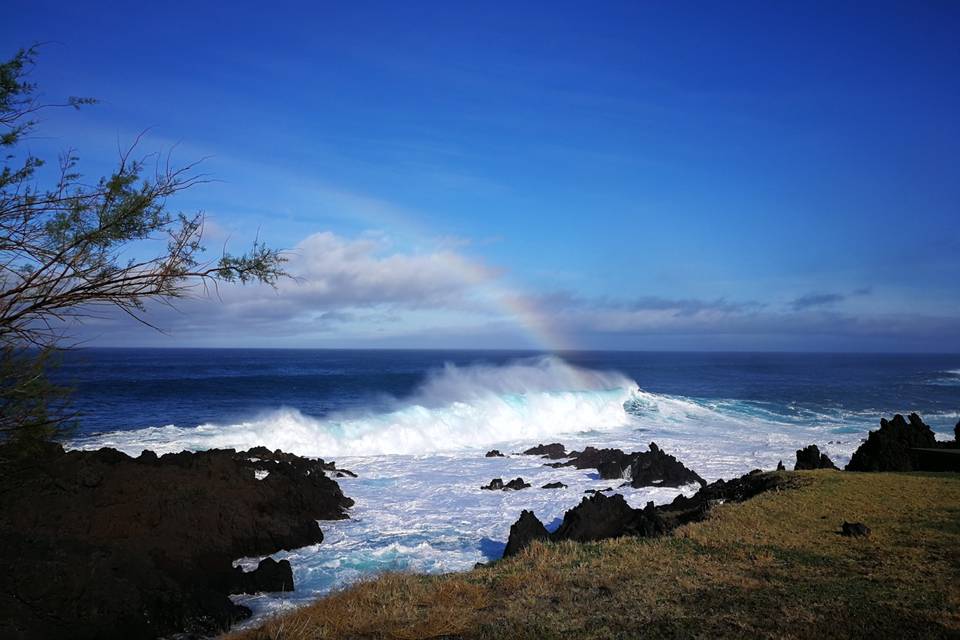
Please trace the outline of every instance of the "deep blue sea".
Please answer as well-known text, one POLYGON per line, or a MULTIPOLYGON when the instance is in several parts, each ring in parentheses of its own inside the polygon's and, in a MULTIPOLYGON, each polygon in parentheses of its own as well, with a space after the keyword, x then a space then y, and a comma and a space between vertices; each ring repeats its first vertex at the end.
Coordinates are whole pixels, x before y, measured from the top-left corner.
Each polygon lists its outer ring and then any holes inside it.
MULTIPOLYGON (((416 395, 428 377, 450 363, 458 367, 485 365, 501 367, 536 356, 527 352, 365 350, 165 349, 87 349, 69 353, 58 377, 75 388, 75 405, 82 413, 81 434, 169 425, 189 427, 205 423, 227 424, 245 420, 264 411, 287 407, 317 418, 350 409, 375 411, 416 395)), ((952 427, 960 412, 960 355, 899 355, 736 353, 578 352, 560 355, 565 362, 586 369, 621 372, 648 392, 729 405, 739 411, 770 413, 797 420, 826 418, 838 428, 853 428, 876 423, 882 415, 915 411, 942 428, 952 427)))
MULTIPOLYGON (((75 388, 75 408, 82 412, 81 428, 69 445, 84 448, 112 446, 135 455, 144 449, 165 452, 216 447, 250 448, 256 444, 326 459, 357 472, 360 477, 338 479, 345 493, 357 501, 347 521, 320 523, 326 539, 316 546, 274 555, 292 562, 297 589, 294 593, 237 597, 261 615, 300 604, 334 588, 383 570, 457 571, 500 556, 511 525, 523 509, 530 509, 551 526, 589 490, 611 486, 589 470, 550 469, 538 458, 516 454, 534 444, 560 441, 573 450, 589 444, 642 451, 653 441, 708 480, 739 475, 755 468, 773 468, 780 459, 791 467, 796 449, 814 442, 841 466, 882 416, 916 411, 945 439, 960 418, 960 355, 908 355, 576 352, 556 355, 482 351, 214 350, 87 349, 69 353, 58 377, 75 388), (479 487, 495 477, 509 479, 521 476, 534 488, 513 492, 482 491, 479 487), (484 452, 495 447, 511 456, 485 459, 484 452), (543 490, 540 485, 559 479, 567 489, 543 490)), ((696 488, 621 487, 617 490, 634 506, 671 500, 696 488)))

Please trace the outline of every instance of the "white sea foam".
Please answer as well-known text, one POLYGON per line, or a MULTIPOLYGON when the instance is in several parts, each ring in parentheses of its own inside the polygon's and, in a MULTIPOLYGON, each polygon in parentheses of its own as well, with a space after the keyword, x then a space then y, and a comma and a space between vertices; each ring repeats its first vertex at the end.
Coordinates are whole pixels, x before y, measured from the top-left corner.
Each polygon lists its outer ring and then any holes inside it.
POLYGON ((477 449, 497 443, 548 438, 584 430, 608 430, 625 426, 630 419, 623 406, 638 390, 636 383, 618 373, 600 372, 574 367, 556 358, 543 357, 498 367, 484 365, 464 367, 449 365, 431 375, 411 398, 393 401, 389 410, 376 413, 341 413, 322 418, 310 417, 293 408, 281 408, 235 424, 208 424, 185 428, 172 425, 103 435, 77 442, 80 447, 112 446, 134 455, 149 447, 159 453, 183 449, 232 448, 242 449, 262 445, 310 456, 327 457, 426 453, 477 449))

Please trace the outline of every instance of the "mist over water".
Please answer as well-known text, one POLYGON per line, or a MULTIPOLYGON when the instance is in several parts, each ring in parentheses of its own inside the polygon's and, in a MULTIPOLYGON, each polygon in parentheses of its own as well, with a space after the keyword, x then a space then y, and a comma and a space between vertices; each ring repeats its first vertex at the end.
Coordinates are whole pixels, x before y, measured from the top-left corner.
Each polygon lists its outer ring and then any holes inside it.
POLYGON ((960 356, 888 356, 749 354, 654 354, 586 353, 561 356, 456 352, 173 351, 94 351, 67 366, 88 416, 87 428, 71 445, 84 448, 112 446, 135 455, 144 449, 162 452, 218 447, 247 448, 260 445, 331 460, 360 476, 338 479, 345 493, 357 501, 348 521, 320 523, 326 537, 322 545, 274 555, 291 559, 298 589, 294 593, 242 597, 260 616, 383 570, 454 571, 499 557, 512 524, 522 509, 532 509, 550 527, 589 490, 614 486, 633 506, 666 502, 697 487, 635 489, 597 478, 594 470, 552 469, 536 456, 483 457, 493 447, 511 455, 541 442, 563 442, 570 451, 590 445, 643 451, 653 441, 709 481, 784 462, 791 467, 796 449, 816 442, 839 466, 845 463, 868 431, 894 412, 918 411, 945 439, 960 416, 960 386, 942 382, 960 378, 960 356), (506 480, 521 476, 534 487, 516 492, 480 491, 495 476, 506 480), (541 485, 558 480, 570 486, 546 491, 541 485))

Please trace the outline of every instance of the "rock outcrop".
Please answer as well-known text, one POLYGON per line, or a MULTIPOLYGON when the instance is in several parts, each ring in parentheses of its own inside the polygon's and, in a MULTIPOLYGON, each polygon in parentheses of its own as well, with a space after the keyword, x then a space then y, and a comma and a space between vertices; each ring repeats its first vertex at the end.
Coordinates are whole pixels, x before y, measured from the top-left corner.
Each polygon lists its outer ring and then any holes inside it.
POLYGON ((821 453, 817 445, 812 444, 796 452, 796 462, 793 470, 838 469, 826 454, 821 453))
POLYGON ((587 446, 583 451, 570 453, 571 460, 551 465, 556 467, 569 466, 579 469, 595 468, 602 479, 626 479, 631 486, 637 488, 651 486, 677 487, 695 483, 705 486, 706 482, 697 474, 686 467, 673 456, 665 453, 654 443, 650 443, 648 452, 626 453, 619 449, 599 449, 587 446))
MULTIPOLYGON (((652 537, 662 535, 681 525, 706 518, 713 505, 729 501, 740 502, 766 491, 775 490, 788 486, 792 480, 779 473, 752 472, 731 481, 720 480, 702 487, 692 498, 681 495, 668 505, 654 506, 651 501, 642 510, 629 507, 622 495, 607 496, 600 492, 583 499, 579 505, 567 511, 559 528, 548 537, 552 541, 568 540, 591 541, 627 536, 652 537)), ((533 530, 539 531, 537 524, 542 525, 531 512, 524 512, 522 528, 519 521, 512 527, 504 557, 508 557, 523 545, 522 533, 533 530), (516 529, 518 538, 513 538, 516 529)))
POLYGON ((223 450, 158 456, 146 450, 136 459, 112 449, 67 452, 51 443, 38 455, 24 458, 8 447, 0 447, 0 563, 4 568, 0 585, 0 638, 150 638, 180 632, 211 636, 250 614, 246 608, 231 603, 228 593, 293 589, 292 573, 286 561, 263 560, 255 571, 247 573, 232 566, 236 558, 261 556, 320 542, 324 538, 316 520, 343 519, 352 502, 326 474, 335 468, 332 464, 259 448, 246 452, 223 450))
POLYGON ((921 419, 917 414, 911 413, 908 420, 898 413, 892 420, 881 419, 880 429, 870 432, 866 441, 858 448, 845 468, 849 471, 906 471, 921 470, 917 453, 912 449, 921 448, 938 448, 939 445, 932 430, 921 419))
POLYGON ((507 545, 504 551, 504 557, 509 557, 516 554, 535 540, 545 540, 549 539, 549 534, 544 526, 531 511, 523 510, 518 521, 511 526, 510 533, 507 545))
POLYGON ((488 451, 485 455, 485 457, 505 457, 503 453, 496 449, 488 451))
POLYGON ((561 482, 552 482, 544 485, 540 488, 547 489, 552 489, 567 488, 567 485, 561 482))
POLYGON ((559 459, 569 457, 564 446, 560 443, 554 443, 546 445, 540 444, 522 452, 523 455, 536 455, 551 459, 559 459))

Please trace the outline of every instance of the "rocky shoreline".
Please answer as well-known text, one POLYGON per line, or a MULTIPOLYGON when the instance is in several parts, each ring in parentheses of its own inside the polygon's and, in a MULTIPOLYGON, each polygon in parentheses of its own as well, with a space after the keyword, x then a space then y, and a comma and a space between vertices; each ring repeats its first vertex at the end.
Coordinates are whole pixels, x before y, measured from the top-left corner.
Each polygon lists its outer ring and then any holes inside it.
MULTIPOLYGON (((195 637, 219 633, 251 613, 230 600, 231 594, 294 590, 290 563, 266 558, 253 571, 245 572, 233 564, 240 557, 258 557, 322 542, 323 534, 317 521, 343 519, 352 503, 332 478, 356 475, 331 463, 258 447, 247 451, 219 450, 158 456, 146 450, 136 459, 114 450, 68 451, 52 444, 28 458, 0 445, 0 561, 6 569, 0 599, 0 637, 152 638, 180 634, 195 637)), ((561 442, 531 448, 514 455, 542 456, 548 467, 596 470, 596 477, 612 481, 609 489, 597 490, 567 511, 551 533, 532 511, 522 511, 511 529, 503 556, 509 559, 537 540, 588 542, 620 537, 660 537, 682 525, 705 519, 716 504, 743 501, 763 492, 788 488, 797 480, 793 474, 755 470, 737 479, 710 483, 652 442, 646 451, 631 452, 590 447, 569 453, 561 442), (633 508, 615 491, 615 487, 700 487, 692 496, 680 495, 668 504, 633 508)), ((954 442, 940 442, 915 413, 906 418, 898 415, 868 435, 845 469, 849 471, 960 470, 960 423, 954 442)), ((797 451, 794 470, 837 468, 814 444, 797 451)), ((476 490, 535 491, 564 487, 554 481, 536 489, 520 477, 508 482, 498 478, 476 490)), ((862 523, 846 523, 857 536, 871 529, 862 523)), ((506 457, 494 449, 486 457, 506 457)))
POLYGON ((291 590, 295 587, 289 562, 264 559, 254 571, 246 572, 232 564, 237 558, 262 556, 322 542, 324 536, 316 520, 344 519, 353 501, 344 496, 336 482, 327 476, 338 472, 333 464, 260 448, 242 452, 223 450, 157 455, 145 450, 137 459, 109 448, 92 451, 67 451, 52 443, 35 455, 25 456, 7 447, 0 447, 0 564, 5 568, 0 597, 0 638, 154 638, 176 633, 211 635, 250 615, 248 608, 232 603, 229 594, 291 590))

